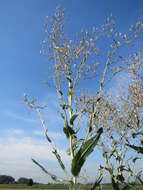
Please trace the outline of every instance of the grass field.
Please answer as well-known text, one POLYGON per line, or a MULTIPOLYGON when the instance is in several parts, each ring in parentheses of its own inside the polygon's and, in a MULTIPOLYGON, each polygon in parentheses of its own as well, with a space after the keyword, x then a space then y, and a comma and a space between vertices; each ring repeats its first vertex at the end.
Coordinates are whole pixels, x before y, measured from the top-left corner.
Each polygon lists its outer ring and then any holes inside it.
MULTIPOLYGON (((35 189, 40 190, 68 190, 68 187, 63 185, 58 185, 60 184, 56 185, 34 185, 31 187, 30 187, 26 185, 2 185, 0 183, 0 190, 35 190, 33 189, 37 190, 35 189)), ((109 185, 105 186, 103 186, 103 190, 112 190, 112 187, 109 185)), ((79 189, 81 190, 90 190, 90 188, 86 186, 84 186, 79 189)), ((133 188, 139 190, 143 190, 143 186, 138 186, 137 188, 133 188)))
POLYGON ((30 187, 26 185, 19 185, 15 184, 17 185, 13 184, 15 185, 0 185, 0 190, 35 190, 33 189, 37 190, 35 189, 40 190, 45 190, 43 189, 47 190, 45 189, 50 190, 64 190, 69 189, 65 186, 61 185, 34 185, 31 187, 30 187))
MULTIPOLYGON (((15 186, 15 184, 11 185, 1 185, 0 183, 0 190, 35 190, 33 189, 38 190, 67 190, 69 189, 68 186, 64 185, 57 184, 56 186, 56 184, 52 185, 34 185, 30 187, 26 185, 20 185, 16 184, 15 186)), ((87 187, 83 187, 83 188, 80 189, 82 190, 88 190, 88 189, 87 187)))
MULTIPOLYGON (((51 185, 34 185, 31 187, 30 187, 26 185, 20 185, 16 184, 15 186, 15 184, 11 185, 1 185, 0 183, 0 190, 35 190, 33 189, 37 190, 35 189, 40 190, 67 190, 69 189, 68 186, 58 184, 56 185, 57 184, 51 185)), ((84 186, 79 189, 81 190, 87 190, 91 188, 89 188, 84 186)), ((105 189, 108 190, 108 188, 105 189)), ((110 187, 109 189, 111 189, 110 187)))

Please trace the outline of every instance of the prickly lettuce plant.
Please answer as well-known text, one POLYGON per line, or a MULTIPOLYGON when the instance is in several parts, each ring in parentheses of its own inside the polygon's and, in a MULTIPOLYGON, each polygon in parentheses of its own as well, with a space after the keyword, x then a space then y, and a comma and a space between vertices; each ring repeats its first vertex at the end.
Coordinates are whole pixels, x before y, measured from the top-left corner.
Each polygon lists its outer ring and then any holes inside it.
POLYGON ((40 53, 45 56, 49 56, 49 66, 51 69, 52 76, 47 82, 53 82, 59 100, 60 114, 63 121, 62 130, 68 142, 69 142, 68 153, 71 158, 71 172, 67 171, 66 165, 62 160, 62 155, 59 154, 56 144, 49 135, 46 123, 41 114, 41 111, 44 107, 37 105, 35 101, 28 98, 25 93, 24 99, 25 103, 32 109, 36 111, 41 122, 47 140, 51 146, 52 153, 54 154, 61 168, 67 177, 64 179, 48 171, 37 160, 32 159, 35 164, 39 167, 56 182, 65 183, 69 184, 69 188, 74 190, 76 187, 77 181, 81 176, 81 170, 89 156, 93 153, 95 146, 99 146, 102 151, 105 164, 100 167, 100 176, 95 182, 91 188, 92 190, 99 186, 106 170, 108 172, 111 178, 112 185, 115 190, 122 189, 130 189, 130 184, 125 181, 124 171, 133 175, 133 171, 126 159, 126 154, 128 150, 128 147, 134 147, 128 142, 130 129, 129 122, 126 121, 128 117, 122 112, 123 100, 121 104, 116 104, 113 95, 109 96, 108 89, 108 85, 112 84, 113 78, 126 70, 127 66, 131 68, 127 62, 129 56, 123 53, 130 48, 132 52, 136 47, 132 45, 134 41, 143 28, 143 23, 138 23, 130 28, 130 32, 126 34, 118 32, 112 17, 106 19, 105 23, 100 27, 93 27, 92 31, 88 32, 83 30, 80 34, 72 39, 65 35, 65 23, 66 19, 65 12, 57 6, 55 15, 52 17, 47 17, 46 23, 44 29, 45 35, 40 53))
POLYGON ((143 103, 142 79, 142 51, 138 51, 128 59, 125 63, 124 68, 126 72, 126 77, 128 80, 128 84, 122 92, 118 96, 115 103, 113 96, 110 100, 108 97, 108 101, 104 99, 104 103, 102 102, 104 106, 100 106, 100 111, 102 107, 103 111, 100 112, 101 116, 106 115, 106 117, 101 117, 100 120, 104 126, 104 133, 101 140, 101 147, 103 151, 103 156, 105 159, 105 165, 101 166, 101 170, 105 170, 109 173, 111 177, 111 181, 114 189, 128 189, 134 187, 136 183, 143 184, 142 175, 142 170, 136 172, 136 163, 141 157, 139 154, 142 153, 142 108, 143 103), (131 155, 131 149, 136 150, 137 154, 133 153, 131 155))
MULTIPOLYGON (((114 189, 128 189, 132 187, 134 180, 134 185, 136 182, 142 183, 141 172, 138 174, 136 174, 134 169, 136 160, 139 160, 138 156, 134 156, 129 158, 130 151, 129 147, 135 150, 139 153, 142 153, 142 147, 138 146, 132 145, 130 141, 132 137, 134 138, 142 134, 142 67, 142 50, 137 50, 136 44, 136 40, 137 36, 142 37, 142 32, 143 26, 142 22, 137 22, 134 27, 133 24, 130 29, 128 34, 123 34, 117 31, 114 38, 112 38, 113 42, 118 39, 115 44, 121 44, 118 46, 114 46, 114 48, 109 49, 107 58, 105 66, 100 84, 99 92, 95 96, 89 97, 85 95, 81 96, 78 100, 78 107, 81 107, 86 104, 86 108, 82 108, 84 113, 88 114, 90 121, 88 127, 89 133, 92 129, 91 124, 92 122, 92 126, 102 126, 104 130, 99 145, 102 151, 105 160, 105 164, 100 167, 100 172, 101 170, 104 177, 104 171, 108 172, 111 178, 112 185, 114 189), (118 91, 118 97, 115 97, 114 90, 113 93, 109 93, 106 87, 111 79, 113 79, 109 77, 109 71, 111 68, 114 69, 116 68, 115 72, 112 70, 112 74, 118 82, 118 88, 120 83, 121 87, 118 91), (118 76, 120 77, 122 75, 127 77, 124 81, 117 80, 118 76), (127 84, 126 83, 127 80, 129 84, 125 86, 123 83, 127 84), (123 51, 127 50, 126 56, 123 51), (112 63, 119 68, 114 67, 112 63)), ((139 142, 139 137, 135 139, 139 142)), ((142 142, 140 139, 140 143, 142 142)))
MULTIPOLYGON (((126 139, 126 145, 130 151, 132 151, 134 155, 132 157, 132 162, 136 163, 138 160, 142 159, 143 149, 143 100, 143 84, 142 80, 143 74, 143 51, 139 49, 131 58, 131 62, 130 66, 129 63, 127 66, 127 70, 132 80, 128 88, 128 98, 123 101, 124 109, 126 116, 126 124, 128 129, 130 129, 130 132, 128 132, 129 136, 130 137, 126 139)), ((137 183, 143 184, 142 176, 142 168, 138 173, 132 170, 132 175, 135 178, 137 183)))
MULTIPOLYGON (((94 134, 87 132, 91 135, 89 136, 80 135, 82 127, 80 121, 82 114, 81 110, 77 110, 75 104, 75 100, 78 95, 78 91, 81 82, 89 77, 94 77, 96 72, 97 64, 93 62, 91 64, 89 61, 92 56, 96 57, 98 53, 98 50, 95 44, 97 40, 103 36, 94 33, 97 32, 94 30, 90 33, 82 31, 80 37, 76 41, 68 39, 64 32, 64 23, 65 15, 63 10, 58 7, 54 16, 47 19, 48 24, 46 24, 44 29, 45 33, 45 38, 42 44, 41 54, 48 55, 52 64, 54 72, 52 77, 54 82, 54 86, 56 90, 59 99, 60 111, 61 118, 63 119, 63 134, 67 139, 69 143, 68 153, 71 158, 71 171, 70 173, 67 171, 65 163, 63 163, 62 158, 57 149, 55 143, 51 139, 48 133, 48 129, 46 123, 41 114, 41 110, 45 107, 38 106, 34 100, 30 100, 25 93, 24 100, 27 105, 32 109, 36 111, 40 120, 45 133, 46 138, 51 146, 52 152, 55 156, 61 168, 68 178, 64 179, 46 170, 37 160, 33 159, 31 160, 56 182, 68 183, 71 189, 75 189, 77 183, 77 179, 81 177, 80 174, 82 168, 89 155, 93 152, 95 147, 99 141, 100 137, 103 132, 103 128, 99 126, 94 134)), ((86 122, 90 123, 91 118, 86 118, 86 122)), ((101 177, 95 185, 96 187, 101 181, 101 177)), ((86 123, 84 123, 84 128, 86 128, 86 123)))

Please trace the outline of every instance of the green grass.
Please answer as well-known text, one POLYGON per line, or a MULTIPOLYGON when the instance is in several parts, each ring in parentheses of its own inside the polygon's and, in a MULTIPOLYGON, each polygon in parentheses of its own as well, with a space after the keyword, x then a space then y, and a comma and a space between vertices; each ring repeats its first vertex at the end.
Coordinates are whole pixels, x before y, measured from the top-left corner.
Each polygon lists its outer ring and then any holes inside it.
MULTIPOLYGON (((30 187, 26 185, 13 184, 7 185, 8 184, 2 185, 0 183, 0 190, 35 190, 33 189, 38 190, 67 190, 69 189, 68 186, 64 185, 57 184, 45 185, 34 185, 31 187, 30 187)), ((85 187, 83 187, 79 190, 88 190, 88 188, 84 186, 85 187)))
MULTIPOLYGON (((56 185, 57 184, 49 185, 34 185, 31 187, 30 187, 26 185, 20 185, 16 184, 15 186, 15 184, 11 185, 1 185, 0 183, 0 190, 35 190, 33 189, 38 190, 68 190, 68 187, 63 185, 58 184, 56 185)), ((106 185, 108 186, 103 186, 103 190, 112 190, 112 189, 111 185, 106 185)), ((89 190, 91 189, 86 186, 82 186, 84 187, 80 188, 80 190, 89 190)), ((139 186, 138 185, 137 190, 143 190, 143 186, 139 186)))
POLYGON ((34 185, 31 187, 30 187, 26 185, 20 185, 16 184, 10 185, 4 184, 6 185, 0 185, 0 190, 35 190, 33 189, 37 190, 35 189, 40 190, 45 190, 43 189, 47 190, 45 189, 50 190, 61 190, 59 189, 63 190, 67 190, 68 189, 67 187, 63 185, 58 185, 60 184, 56 185, 34 185))

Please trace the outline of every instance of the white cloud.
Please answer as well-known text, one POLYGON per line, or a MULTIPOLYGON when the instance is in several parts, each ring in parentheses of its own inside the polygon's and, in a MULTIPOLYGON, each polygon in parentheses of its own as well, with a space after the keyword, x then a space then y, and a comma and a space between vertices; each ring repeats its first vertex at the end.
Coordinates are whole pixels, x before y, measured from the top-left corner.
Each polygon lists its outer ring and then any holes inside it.
MULTIPOLYGON (((60 171, 60 168, 56 167, 55 171, 53 168, 56 166, 56 159, 52 153, 50 147, 45 139, 43 140, 39 140, 28 137, 24 137, 20 139, 18 138, 6 137, 0 138, 0 148, 1 152, 0 153, 0 174, 6 174, 11 175, 16 178, 23 176, 26 177, 31 177, 35 179, 35 180, 39 180, 40 175, 43 183, 50 179, 45 175, 44 175, 40 168, 39 168, 32 163, 31 158, 33 158, 41 162, 47 163, 48 169, 50 171, 56 172, 57 175, 60 171)), ((60 149, 59 151, 64 162, 69 162, 69 158, 64 150, 60 149)))
MULTIPOLYGON (((6 137, 6 135, 2 135, 0 139, 0 174, 3 174, 10 175, 16 178, 16 179, 20 177, 27 177, 32 178, 36 181, 39 181, 45 183, 51 182, 51 181, 50 177, 43 173, 39 167, 34 164, 31 160, 31 158, 33 158, 40 162, 43 166, 44 165, 47 170, 61 177, 64 177, 64 175, 54 155, 52 154, 51 149, 48 143, 45 139, 44 137, 41 141, 41 139, 32 138, 27 136, 22 137, 23 131, 14 129, 13 130, 11 129, 9 133, 8 132, 6 137), (10 135, 10 132, 11 132, 16 135, 10 135)), ((85 175, 85 167, 87 170, 87 175, 91 177, 89 177, 89 181, 92 181, 96 179, 97 175, 98 168, 100 164, 103 164, 103 159, 101 159, 101 154, 96 148, 94 156, 89 158, 89 161, 86 162, 84 167, 82 171, 81 170, 81 175, 85 175)), ((71 159, 67 155, 65 151, 62 147, 59 151, 63 161, 69 170, 70 170, 70 163, 71 159)), ((108 182, 110 178, 108 174, 107 173, 104 177, 104 182, 108 182)), ((141 166, 141 162, 138 162, 136 169, 139 170, 141 166)), ((53 134, 58 139, 61 133, 57 133, 57 135, 54 131, 53 134)), ((42 135, 39 130, 34 133, 41 135, 42 135)))
MULTIPOLYGON (((47 170, 61 177, 65 177, 55 157, 52 153, 51 149, 48 142, 47 142, 45 138, 38 138, 25 136, 24 131, 22 130, 16 129, 12 129, 6 130, 5 128, 5 132, 0 139, 0 174, 3 174, 10 175, 16 178, 16 179, 20 177, 27 177, 32 178, 37 181, 41 180, 39 181, 46 183, 50 181, 51 181, 50 177, 45 175, 38 166, 35 165, 31 160, 31 158, 34 158, 45 166, 47 170)), ((70 164, 71 160, 69 156, 67 154, 65 150, 62 148, 66 146, 63 143, 61 147, 59 150, 60 156, 61 154, 62 159, 66 166, 68 171, 70 170, 70 164)), ((89 161, 86 165, 88 170, 88 174, 93 173, 97 173, 97 165, 93 167, 93 162, 89 161)), ((64 138, 61 133, 49 132, 49 135, 53 137, 53 139, 57 140, 58 141, 64 140, 64 138)), ((42 135, 41 131, 35 131, 35 135, 42 135)))

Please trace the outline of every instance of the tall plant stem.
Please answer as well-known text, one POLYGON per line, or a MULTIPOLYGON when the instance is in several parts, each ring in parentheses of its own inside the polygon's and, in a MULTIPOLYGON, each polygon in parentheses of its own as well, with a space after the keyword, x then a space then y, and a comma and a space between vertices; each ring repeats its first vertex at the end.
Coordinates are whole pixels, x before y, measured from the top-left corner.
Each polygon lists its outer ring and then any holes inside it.
MULTIPOLYGON (((70 79, 68 84, 69 86, 68 102, 69 108, 69 117, 71 120, 72 116, 72 98, 73 94, 71 92, 72 89, 73 91, 72 87, 73 89, 72 83, 70 77, 70 76, 67 77, 70 79)), ((74 156, 73 145, 73 140, 71 135, 69 139, 70 147, 70 151, 71 157, 73 160, 74 156)), ((76 181, 76 177, 73 177, 73 183, 75 186, 77 179, 76 181)), ((74 127, 73 124, 70 124, 70 127, 73 128, 74 127)), ((75 189, 73 185, 73 190, 75 189)))

